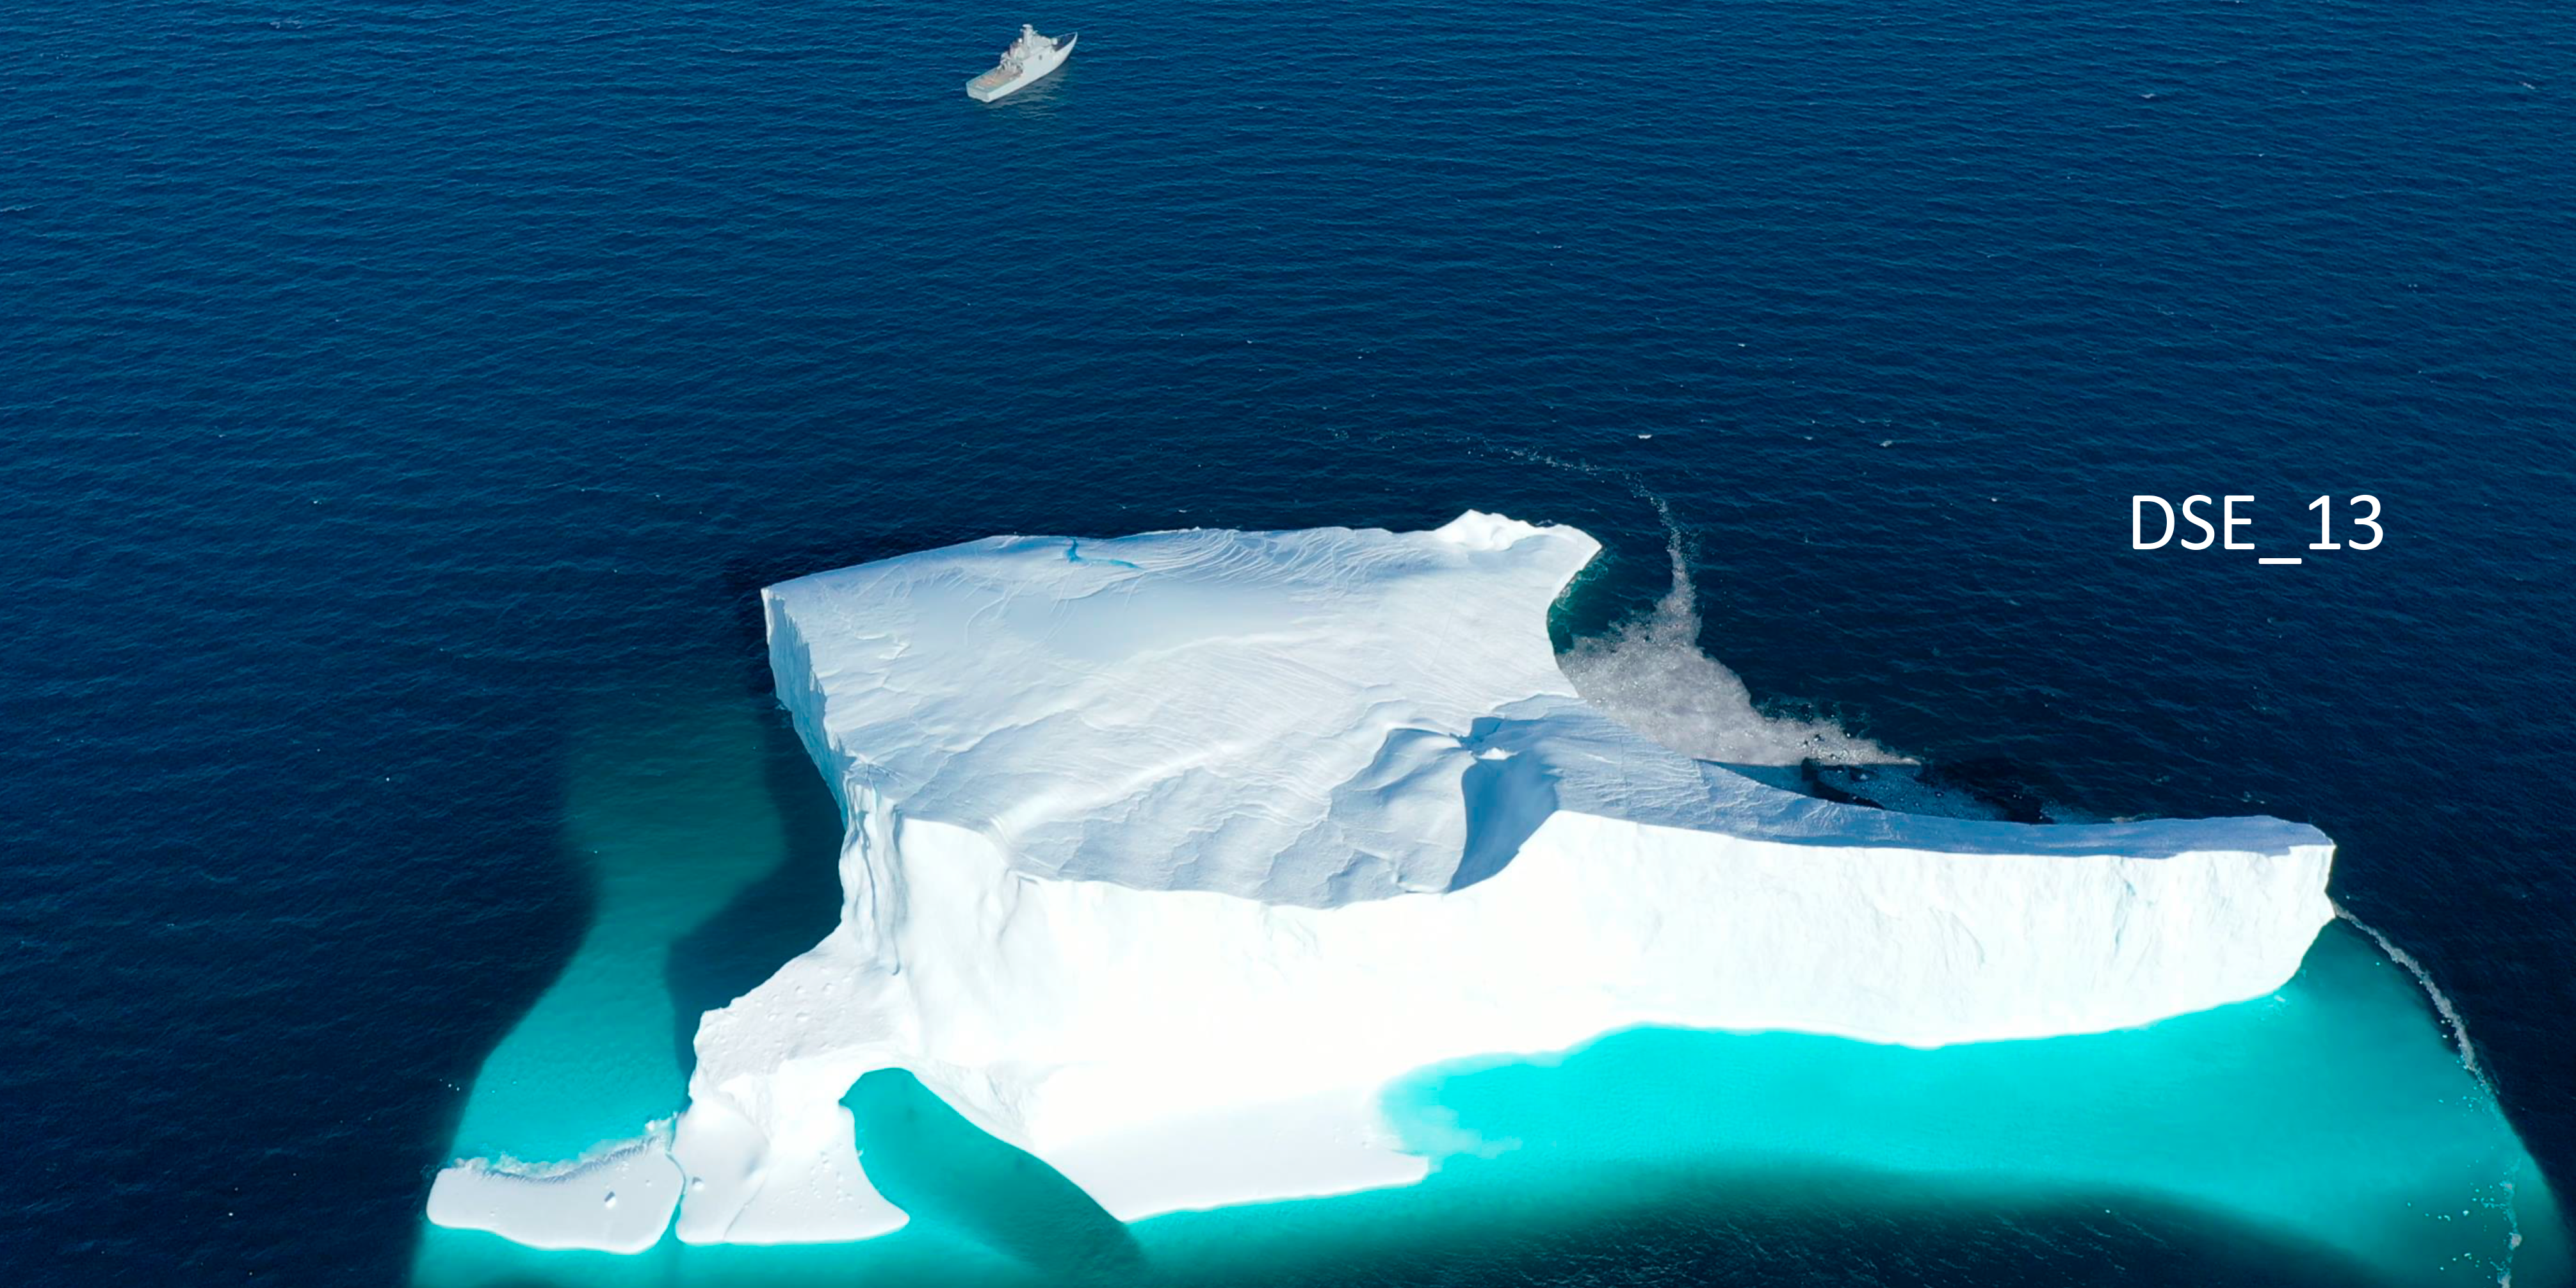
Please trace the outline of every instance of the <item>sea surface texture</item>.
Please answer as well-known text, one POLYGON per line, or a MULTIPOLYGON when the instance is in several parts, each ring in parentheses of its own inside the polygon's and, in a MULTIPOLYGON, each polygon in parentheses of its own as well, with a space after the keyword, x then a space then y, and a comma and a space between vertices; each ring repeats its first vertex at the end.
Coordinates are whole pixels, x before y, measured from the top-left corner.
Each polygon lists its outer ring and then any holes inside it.
POLYGON ((0 820, 0 1127, 13 1181, 0 1278, 18 1284, 1039 1283, 1781 1285, 2568 1283, 2565 1230, 2547 1196, 2576 1193, 2576 839, 2566 795, 2576 776, 2576 23, 2563 0, 1627 5, 1099 3, 1063 11, 839 2, 34 1, 0 8, 0 820), (2336 838, 2338 921, 2279 995, 2119 1035, 1920 1053, 1795 1037, 1629 1032, 1571 1054, 1423 1071, 1388 1103, 1439 1170, 1418 1189, 1115 1225, 897 1076, 863 1078, 845 1100, 910 1228, 863 1247, 545 1255, 424 1224, 430 1174, 483 1140, 560 1158, 679 1107, 695 1016, 749 988, 832 926, 837 819, 770 694, 756 589, 798 575, 993 533, 1440 524, 1469 507, 1583 526, 1609 548, 1555 615, 1577 686, 1669 744, 1831 793, 2037 820, 2269 812, 2336 838), (2130 550, 2132 494, 2238 494, 2256 550, 2130 550), (990 107, 961 93, 1024 21, 1083 37, 1062 74, 990 107), (2344 549, 2312 552, 2322 494, 2344 549))

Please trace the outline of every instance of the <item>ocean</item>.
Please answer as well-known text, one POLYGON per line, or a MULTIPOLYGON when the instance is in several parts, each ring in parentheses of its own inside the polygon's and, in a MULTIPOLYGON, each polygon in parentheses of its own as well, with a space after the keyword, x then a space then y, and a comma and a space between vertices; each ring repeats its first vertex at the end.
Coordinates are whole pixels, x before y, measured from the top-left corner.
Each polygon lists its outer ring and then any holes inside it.
MULTIPOLYGON (((791 576, 989 534, 1439 524, 1469 507, 1585 527, 1608 549, 1554 621, 1561 647, 1668 737, 1822 764, 1905 757, 1946 794, 2041 818, 2276 813, 2334 836, 2339 923, 2277 1007, 2407 1006, 2384 1067, 2475 1078, 2509 1127, 2461 1167, 2520 1151, 2560 1195, 2576 1187, 2576 936, 2565 784, 2576 780, 2576 509, 2576 26, 2563 3, 1748 1, 1717 6, 1093 4, 1065 12, 859 4, 31 0, 0 11, 0 564, 11 572, 1 670, 1 1129, 19 1186, 0 1276, 26 1284, 794 1280, 1450 1284, 2344 1284, 2391 1276, 2333 1241, 2324 1173, 2454 1144, 2407 1078, 2309 1044, 2223 1084, 2141 1078, 2136 1103, 2184 1114, 2193 1087, 2256 1095, 2266 1067, 2371 1091, 2384 1111, 2307 1119, 2271 1153, 2104 1160, 2072 1130, 2024 1141, 2011 1185, 1899 1167, 1879 1122, 1917 1122, 1967 1070, 1909 1064, 1883 1101, 1765 1103, 1808 1048, 1623 1035, 1556 1070, 1429 1070, 1421 1096, 1488 1144, 1423 1189, 1099 1229, 1025 1175, 1031 1226, 980 1227, 923 1169, 919 1228, 860 1249, 778 1250, 701 1272, 677 1257, 441 1258, 422 1200, 531 1013, 569 1004, 671 1061, 594 1070, 640 1106, 686 1079, 686 1017, 741 990, 830 926, 832 810, 769 693, 756 590, 791 576), (2136 494, 2236 496, 2255 550, 2131 549, 2136 494), (1083 34, 1061 75, 990 107, 959 92, 1024 21, 1083 34), (575 968, 631 909, 677 928, 595 982, 575 968), (1672 1094, 1728 1097, 1674 1130, 1672 1094), (2310 552, 2324 496, 2341 549, 2310 552)), ((2549 1284, 2488 1221, 2438 1282, 2549 1284)), ((2036 1076, 2117 1087, 2139 1069, 2120 1049, 2059 1048, 2036 1076)), ((947 1148, 936 1106, 880 1085, 853 1108, 947 1148)), ((2090 1123, 2119 1100, 2046 1091, 2040 1122, 2090 1123)), ((1957 1120, 1949 1148, 2001 1128, 1991 1106, 1957 1120)))

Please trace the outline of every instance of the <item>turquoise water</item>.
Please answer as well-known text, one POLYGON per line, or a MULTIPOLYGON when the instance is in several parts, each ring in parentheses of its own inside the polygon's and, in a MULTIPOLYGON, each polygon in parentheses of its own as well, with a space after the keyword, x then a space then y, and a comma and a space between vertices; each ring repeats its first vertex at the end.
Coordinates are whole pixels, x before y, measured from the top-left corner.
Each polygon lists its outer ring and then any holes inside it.
POLYGON ((570 746, 564 790, 564 844, 572 869, 589 875, 593 906, 590 926, 559 977, 489 1056, 466 1101, 453 1152, 460 1156, 561 1162, 608 1143, 630 1140, 683 1106, 697 1016, 734 998, 822 937, 835 924, 839 899, 831 862, 839 831, 828 800, 784 721, 733 694, 699 693, 612 708, 570 746), (791 789, 777 780, 788 773, 803 779, 791 789))
MULTIPOLYGON (((1570 1053, 1494 1058, 1421 1071, 1386 1090, 1388 1115, 1436 1172, 1411 1189, 1156 1218, 1124 1229, 1043 1164, 980 1134, 902 1073, 870 1074, 846 1098, 879 1188, 915 1218, 901 1233, 859 1245, 786 1248, 688 1247, 670 1239, 642 1256, 527 1251, 485 1234, 426 1228, 413 1273, 423 1287, 488 1283, 780 1282, 1164 1282, 1338 1277, 1419 1257, 1639 1222, 1749 1230, 1831 1214, 1869 1223, 2037 1222, 2065 1245, 2067 1222, 2189 1231, 2199 1260, 2240 1248, 2248 1263, 2344 1282, 2558 1284, 2569 1262, 2547 1185, 2408 973, 2340 921, 2322 934, 2297 979, 2265 999, 2112 1034, 1919 1050, 1805 1035, 1633 1030, 1570 1053)), ((456 1152, 557 1160, 636 1133, 685 1104, 684 1016, 737 994, 829 929, 836 905, 833 807, 776 712, 725 694, 609 717, 577 741, 566 781, 565 845, 596 879, 594 922, 560 978, 493 1053, 471 1090, 456 1152)))

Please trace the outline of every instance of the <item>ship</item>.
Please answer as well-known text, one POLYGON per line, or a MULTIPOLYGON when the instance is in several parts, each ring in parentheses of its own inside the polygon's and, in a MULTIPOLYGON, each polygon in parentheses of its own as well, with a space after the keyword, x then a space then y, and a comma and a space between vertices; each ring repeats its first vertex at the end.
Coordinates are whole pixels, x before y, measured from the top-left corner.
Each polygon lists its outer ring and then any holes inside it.
POLYGON ((996 67, 966 82, 966 92, 978 101, 991 102, 1007 96, 1041 79, 1061 66, 1072 51, 1079 36, 1077 32, 1059 40, 1042 35, 1024 23, 1019 37, 1004 53, 996 67))

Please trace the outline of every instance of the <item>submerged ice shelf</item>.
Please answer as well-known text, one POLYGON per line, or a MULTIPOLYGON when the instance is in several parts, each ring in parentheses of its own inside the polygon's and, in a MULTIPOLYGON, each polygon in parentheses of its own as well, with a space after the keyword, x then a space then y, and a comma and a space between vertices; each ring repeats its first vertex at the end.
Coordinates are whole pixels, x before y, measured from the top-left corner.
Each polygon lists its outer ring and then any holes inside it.
POLYGON ((564 1169, 462 1162, 436 1179, 431 1219, 540 1246, 640 1251, 675 1230, 689 1244, 827 1242, 885 1233, 906 1219, 872 1184, 842 1098, 870 1070, 905 1069, 979 1128, 1047 1162, 1120 1218, 1417 1181, 1436 1154, 1389 1115, 1384 1090, 1417 1070, 1466 1057, 1565 1050, 1636 1025, 1805 1033, 1916 1047, 2109 1031, 2271 993, 2290 978, 2325 920, 2329 842, 2314 830, 2263 818, 2055 828, 1905 816, 1797 797, 1662 749, 1583 704, 1556 669, 1545 610, 1598 546, 1581 533, 1472 514, 1435 532, 1167 533, 1099 542, 1002 537, 789 582, 765 594, 778 690, 844 813, 840 922, 820 943, 698 1026, 687 1106, 675 1129, 564 1169))

